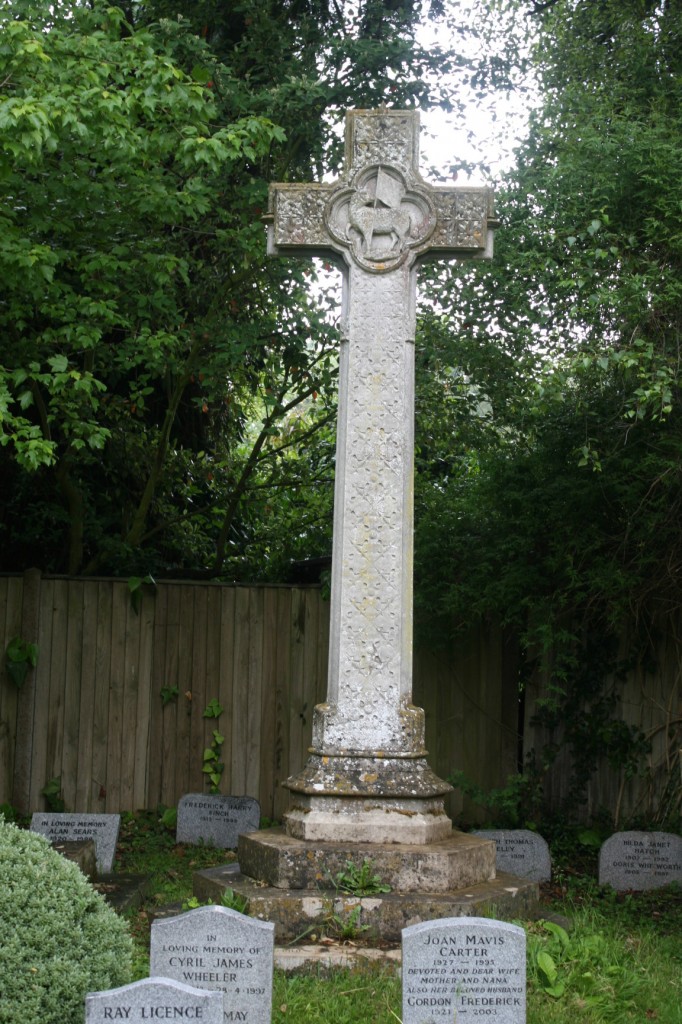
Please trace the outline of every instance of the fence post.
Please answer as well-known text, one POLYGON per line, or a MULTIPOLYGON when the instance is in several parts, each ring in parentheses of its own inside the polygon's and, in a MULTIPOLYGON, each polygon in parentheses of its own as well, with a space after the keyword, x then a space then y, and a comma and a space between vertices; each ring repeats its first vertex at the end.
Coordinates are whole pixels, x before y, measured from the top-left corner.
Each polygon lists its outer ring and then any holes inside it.
MULTIPOLYGON (((27 814, 31 811, 30 804, 31 767, 33 760, 33 733, 35 704, 36 668, 30 667, 20 691, 17 707, 16 732, 12 794, 12 804, 22 814, 27 814)), ((39 569, 28 569, 23 575, 22 616, 20 635, 25 642, 37 643, 39 631, 41 574, 39 569)), ((38 651, 39 659, 42 652, 38 651)))

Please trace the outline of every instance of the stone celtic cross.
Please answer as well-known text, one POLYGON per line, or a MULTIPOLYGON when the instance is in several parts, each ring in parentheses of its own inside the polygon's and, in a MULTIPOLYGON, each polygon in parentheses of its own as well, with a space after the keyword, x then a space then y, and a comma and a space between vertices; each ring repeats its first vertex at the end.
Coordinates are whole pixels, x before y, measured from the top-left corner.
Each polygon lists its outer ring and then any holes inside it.
POLYGON ((319 841, 424 843, 441 840, 451 833, 451 823, 444 811, 442 796, 452 788, 433 773, 425 760, 423 711, 412 705, 412 596, 414 349, 417 262, 424 257, 490 257, 492 253, 492 191, 485 188, 432 187, 418 173, 419 113, 381 109, 346 113, 345 174, 333 184, 272 184, 268 228, 270 254, 321 256, 340 264, 344 276, 337 441, 328 692, 326 702, 315 708, 311 753, 303 771, 286 782, 293 796, 285 827, 291 837, 319 841))

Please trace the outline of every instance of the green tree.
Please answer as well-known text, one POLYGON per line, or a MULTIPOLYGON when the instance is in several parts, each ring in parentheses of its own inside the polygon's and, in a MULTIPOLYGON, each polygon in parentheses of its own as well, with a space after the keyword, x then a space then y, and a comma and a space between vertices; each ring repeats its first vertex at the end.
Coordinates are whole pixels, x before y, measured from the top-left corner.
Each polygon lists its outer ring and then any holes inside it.
MULTIPOLYGON (((6 293, 2 308, 2 436, 11 487, 24 505, 33 486, 43 494, 45 521, 55 516, 47 494, 57 486, 65 508, 52 527, 55 544, 66 520, 69 540, 64 568, 77 572, 94 552, 87 538, 96 490, 108 487, 107 458, 138 459, 138 477, 127 501, 120 535, 131 548, 139 544, 171 444, 180 405, 188 400, 200 411, 208 400, 201 393, 188 396, 188 385, 199 376, 208 351, 216 294, 193 283, 201 261, 186 254, 187 237, 205 230, 219 174, 238 177, 240 169, 284 134, 265 118, 247 117, 217 128, 212 91, 179 70, 172 58, 172 32, 128 31, 116 8, 76 9, 72 16, 46 26, 18 19, 17 3, 4 15, 2 56, 4 95, 1 108, 3 217, 0 256, 6 293)), ((222 222, 225 246, 245 229, 241 221, 222 222)), ((240 236, 242 258, 247 258, 249 247, 240 236)), ((111 483, 127 482, 120 471, 111 483)), ((210 227, 218 231, 215 210, 210 227)))
MULTIPOLYGON (((312 500, 311 520, 321 521, 320 480, 330 484, 329 442, 322 434, 319 458, 313 440, 333 414, 336 333, 324 299, 310 298, 306 267, 266 260, 263 225, 269 179, 310 178, 338 168, 342 145, 336 127, 346 106, 450 100, 446 88, 426 86, 425 75, 443 56, 419 51, 413 38, 422 5, 369 0, 350 11, 327 3, 130 2, 117 9, 104 3, 43 5, 20 0, 1 5, 0 179, 4 199, 1 249, 5 297, 0 309, 0 456, 5 484, 0 521, 4 570, 36 563, 54 572, 171 572, 233 575, 253 568, 247 549, 270 502, 259 497, 298 483, 298 501, 312 500)), ((283 564, 291 530, 287 526, 276 557, 265 573, 283 564)), ((329 544, 329 501, 326 528, 315 528, 316 543, 329 544)))

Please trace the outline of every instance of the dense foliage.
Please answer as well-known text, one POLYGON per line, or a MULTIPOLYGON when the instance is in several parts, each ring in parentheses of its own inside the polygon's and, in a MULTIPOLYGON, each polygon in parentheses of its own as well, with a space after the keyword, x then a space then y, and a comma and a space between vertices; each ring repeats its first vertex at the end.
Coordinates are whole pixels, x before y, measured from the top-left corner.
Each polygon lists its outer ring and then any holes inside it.
POLYGON ((679 569, 682 562, 679 509, 680 482, 679 353, 682 216, 680 161, 682 62, 674 42, 682 34, 682 14, 673 4, 656 7, 638 2, 593 4, 574 1, 513 6, 535 21, 538 37, 535 57, 542 95, 516 166, 497 192, 501 221, 494 263, 465 278, 441 275, 433 292, 446 314, 427 318, 423 326, 451 413, 448 424, 464 439, 457 464, 450 444, 450 462, 435 463, 438 486, 452 495, 437 508, 452 517, 447 533, 462 532, 468 543, 452 538, 463 562, 449 603, 478 613, 494 609, 510 619, 523 620, 529 604, 562 597, 556 611, 588 602, 592 614, 620 622, 625 614, 679 607, 679 569), (466 570, 478 563, 481 573, 466 570))
POLYGON ((18 1021, 39 1021, 43 1024, 83 1024, 85 993, 116 987, 130 982, 132 967, 132 940, 127 926, 94 890, 78 867, 53 850, 45 838, 7 823, 0 816, 0 977, 0 1020, 5 1024, 18 1021))
POLYGON ((514 169, 499 185, 497 200, 502 221, 493 264, 467 272, 442 270, 430 282, 435 307, 422 320, 430 378, 421 425, 418 557, 422 583, 418 591, 424 622, 440 633, 448 618, 464 626, 490 616, 507 624, 521 643, 521 681, 538 659, 547 665, 552 689, 536 713, 547 727, 548 744, 541 757, 551 761, 560 742, 568 742, 579 760, 571 798, 579 805, 585 781, 602 756, 631 772, 646 748, 644 736, 613 723, 623 669, 650 656, 661 630, 674 634, 682 595, 682 418, 680 404, 680 355, 682 239, 682 50, 682 10, 673 2, 552 0, 546 3, 493 3, 506 37, 509 81, 520 81, 530 53, 539 98, 514 169), (432 415, 436 387, 442 391, 441 418, 432 415))
POLYGON ((440 57, 420 51, 412 37, 422 6, 369 0, 351 11, 317 2, 221 4, 157 0, 114 7, 102 2, 46 5, 21 0, 0 5, 0 184, 3 199, 0 256, 4 284, 0 313, 0 465, 5 483, 0 511, 0 569, 15 570, 34 564, 48 571, 223 575, 227 578, 280 574, 287 555, 325 553, 330 539, 330 441, 323 436, 315 463, 300 457, 333 415, 336 335, 323 290, 310 297, 303 265, 265 259, 264 215, 269 180, 315 177, 338 168, 343 144, 334 128, 346 106, 374 106, 389 96, 400 105, 430 98, 422 75, 440 57))

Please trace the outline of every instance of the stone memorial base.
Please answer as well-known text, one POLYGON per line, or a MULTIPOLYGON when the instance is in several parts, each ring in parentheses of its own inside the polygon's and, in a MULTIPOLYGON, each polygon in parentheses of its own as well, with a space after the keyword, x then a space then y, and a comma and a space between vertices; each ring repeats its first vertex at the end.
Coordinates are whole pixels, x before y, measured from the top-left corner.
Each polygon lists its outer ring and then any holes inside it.
POLYGON ((348 841, 311 843, 292 837, 281 827, 240 836, 237 856, 242 873, 276 888, 300 890, 333 889, 336 876, 345 870, 349 861, 359 868, 365 859, 371 861, 371 872, 393 891, 408 892, 446 892, 494 879, 496 850, 493 842, 454 830, 450 825, 448 837, 428 844, 384 842, 362 843, 348 841))
POLYGON ((249 915, 275 923, 275 942, 289 942, 309 935, 314 931, 330 933, 354 913, 359 939, 399 942, 402 928, 431 918, 492 915, 500 919, 532 916, 539 900, 539 884, 495 871, 495 843, 453 829, 449 838, 430 844, 304 842, 286 834, 283 829, 277 828, 240 836, 238 853, 239 863, 200 871, 194 875, 193 892, 198 899, 219 901, 227 888, 249 899, 249 915), (337 875, 346 870, 349 861, 359 868, 366 857, 370 862, 370 874, 392 888, 390 892, 361 896, 344 894, 333 884, 337 875))
POLYGON ((334 936, 344 923, 350 923, 360 906, 360 914, 352 922, 356 931, 356 940, 370 944, 378 940, 390 943, 400 943, 402 929, 416 923, 439 918, 471 916, 491 916, 498 920, 510 920, 536 917, 539 897, 538 884, 500 873, 496 879, 448 893, 389 893, 363 897, 350 896, 327 890, 287 890, 266 886, 236 871, 230 871, 228 866, 199 871, 194 878, 193 894, 200 900, 219 900, 227 888, 249 899, 249 915, 275 924, 275 944, 293 943, 297 940, 311 941, 313 936, 334 936))
MULTIPOLYGON (((290 790, 291 806, 284 816, 286 831, 292 837, 314 843, 352 844, 371 843, 429 844, 450 838, 453 824, 445 812, 443 798, 453 788, 434 774, 423 757, 357 756, 323 756, 312 753, 303 770, 284 784, 290 790)), ((413 717, 422 722, 417 747, 423 748, 423 712, 412 707, 413 717)), ((317 716, 323 706, 314 709, 317 716)))

